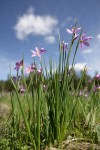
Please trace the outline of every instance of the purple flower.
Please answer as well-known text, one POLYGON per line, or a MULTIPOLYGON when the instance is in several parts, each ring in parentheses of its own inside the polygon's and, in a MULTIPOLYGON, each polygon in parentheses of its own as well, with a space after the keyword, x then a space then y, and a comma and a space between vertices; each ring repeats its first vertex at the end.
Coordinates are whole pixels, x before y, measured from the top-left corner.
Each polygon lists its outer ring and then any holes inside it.
POLYGON ((18 82, 18 92, 20 93, 24 93, 25 92, 25 88, 24 85, 20 85, 20 82, 18 82))
POLYGON ((25 91, 25 87, 23 85, 19 85, 18 88, 18 92, 20 93, 24 93, 25 91))
POLYGON ((86 33, 84 33, 81 38, 80 41, 81 48, 83 48, 85 44, 85 46, 90 46, 89 41, 90 40, 93 38, 92 36, 88 37, 86 37, 86 33))
POLYGON ((83 28, 81 27, 78 28, 74 27, 70 30, 68 29, 65 30, 70 34, 73 34, 74 36, 74 40, 78 38, 79 34, 76 33, 78 32, 83 28))
POLYGON ((31 69, 31 66, 28 66, 26 69, 26 74, 29 74, 34 71, 31 69))
POLYGON ((36 66, 37 65, 33 64, 31 65, 31 69, 36 70, 36 66))
POLYGON ((100 86, 94 86, 94 91, 96 91, 100 90, 100 86))
POLYGON ((32 54, 32 57, 39 56, 37 57, 41 57, 41 54, 45 52, 46 50, 43 48, 42 48, 39 50, 36 46, 35 51, 31 50, 32 54))
POLYGON ((42 73, 43 69, 44 68, 41 68, 37 70, 37 73, 40 75, 42 73))
POLYGON ((15 65, 17 66, 13 69, 16 69, 18 71, 21 66, 23 66, 23 60, 19 61, 17 61, 15 65))
POLYGON ((22 93, 26 92, 25 91, 25 88, 22 84, 20 91, 22 93))
POLYGON ((21 78, 20 76, 15 77, 14 75, 13 80, 15 82, 19 81, 18 82, 22 79, 21 78))
POLYGON ((80 97, 82 94, 83 96, 83 93, 81 89, 79 92, 80 97))
POLYGON ((100 79, 100 74, 98 74, 93 78, 97 79, 100 79))
POLYGON ((68 50, 68 43, 66 43, 63 41, 62 40, 61 47, 63 50, 68 50))
POLYGON ((35 65, 30 65, 32 66, 28 66, 26 69, 26 73, 29 74, 30 74, 30 73, 35 71, 36 67, 35 65))

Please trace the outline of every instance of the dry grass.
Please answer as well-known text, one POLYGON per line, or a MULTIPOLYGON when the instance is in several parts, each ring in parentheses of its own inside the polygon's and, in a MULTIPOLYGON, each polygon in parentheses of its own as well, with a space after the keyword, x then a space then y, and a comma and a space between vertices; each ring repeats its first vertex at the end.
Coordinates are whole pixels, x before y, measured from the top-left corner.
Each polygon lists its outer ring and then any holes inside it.
POLYGON ((3 119, 7 117, 10 111, 10 107, 6 104, 0 104, 0 119, 3 119))
POLYGON ((60 148, 51 147, 44 149, 47 150, 100 150, 100 145, 96 144, 93 144, 87 141, 85 141, 82 139, 79 140, 79 139, 75 140, 66 140, 62 142, 61 146, 58 147, 60 148))

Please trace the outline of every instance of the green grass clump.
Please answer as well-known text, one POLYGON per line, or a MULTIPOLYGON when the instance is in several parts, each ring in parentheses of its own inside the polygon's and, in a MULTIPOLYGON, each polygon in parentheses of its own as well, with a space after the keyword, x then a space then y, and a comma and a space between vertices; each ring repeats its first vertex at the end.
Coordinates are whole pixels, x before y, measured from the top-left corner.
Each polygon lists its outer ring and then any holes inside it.
MULTIPOLYGON (((53 63, 50 59, 49 72, 47 70, 45 63, 42 62, 42 59, 40 59, 40 63, 43 70, 39 74, 37 68, 26 77, 24 74, 24 57, 21 62, 22 64, 21 73, 21 77, 20 81, 18 80, 14 81, 12 76, 11 80, 13 87, 13 89, 10 96, 11 97, 10 102, 11 112, 8 119, 7 123, 6 130, 2 135, 2 139, 0 142, 2 149, 10 149, 25 150, 32 149, 37 150, 44 149, 52 145, 57 147, 61 146, 61 143, 66 140, 70 137, 70 140, 78 139, 88 141, 91 143, 99 143, 100 139, 100 127, 99 122, 100 118, 99 91, 94 91, 93 87, 95 84, 95 79, 91 84, 91 88, 89 87, 84 87, 84 82, 86 78, 86 66, 84 69, 80 78, 75 85, 75 72, 74 67, 75 63, 75 59, 78 49, 78 47, 81 41, 82 33, 82 29, 79 36, 75 39, 75 33, 72 34, 72 39, 68 50, 65 50, 64 46, 64 42, 60 40, 60 34, 59 37, 59 62, 57 66, 55 71, 53 71, 53 63), (19 91, 19 83, 24 86, 25 91, 22 95, 21 88, 19 91), (73 58, 72 63, 70 69, 70 56, 73 52, 73 58), (84 90, 83 94, 80 93, 81 90, 84 90), (76 41, 76 47, 73 46, 76 41), (84 89, 87 88, 87 90, 84 89)), ((18 69, 16 79, 18 78, 19 74, 18 69)), ((74 29, 77 29, 76 23, 75 25, 74 29)), ((89 85, 86 83, 87 86, 89 85)))

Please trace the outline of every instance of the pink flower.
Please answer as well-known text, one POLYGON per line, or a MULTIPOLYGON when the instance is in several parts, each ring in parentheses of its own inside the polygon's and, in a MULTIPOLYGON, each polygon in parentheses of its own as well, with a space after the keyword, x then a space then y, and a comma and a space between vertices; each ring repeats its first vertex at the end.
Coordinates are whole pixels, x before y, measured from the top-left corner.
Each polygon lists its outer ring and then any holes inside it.
POLYGON ((32 54, 32 57, 39 56, 37 57, 41 57, 41 54, 45 52, 46 50, 43 48, 42 48, 39 50, 36 46, 35 51, 31 50, 32 54))
POLYGON ((82 94, 83 96, 83 93, 81 89, 79 92, 80 97, 82 94))
POLYGON ((96 91, 100 90, 100 86, 94 86, 94 91, 96 91))
POLYGON ((89 41, 90 40, 93 38, 92 36, 88 37, 86 37, 86 33, 84 33, 81 38, 80 41, 81 48, 83 48, 85 44, 85 46, 90 46, 89 41))
POLYGON ((32 65, 27 67, 26 70, 26 74, 29 74, 35 71, 36 69, 36 67, 33 63, 32 65))
POLYGON ((15 65, 17 66, 13 69, 16 69, 18 71, 21 66, 23 66, 23 60, 19 61, 17 61, 15 65))
POLYGON ((93 78, 97 79, 100 79, 100 74, 98 74, 93 78))
POLYGON ((26 92, 25 91, 25 88, 22 84, 20 91, 22 93, 26 92))
POLYGON ((36 66, 37 65, 33 64, 31 65, 31 69, 36 70, 36 66))
POLYGON ((31 67, 32 66, 28 66, 26 69, 26 73, 29 74, 32 72, 33 72, 33 71, 31 67))
POLYGON ((42 73, 43 69, 44 68, 41 68, 37 70, 37 73, 40 75, 42 73))
POLYGON ((69 34, 73 34, 74 36, 74 40, 78 38, 79 34, 76 33, 82 29, 82 27, 76 28, 77 27, 73 27, 71 30, 67 29, 66 30, 69 34))

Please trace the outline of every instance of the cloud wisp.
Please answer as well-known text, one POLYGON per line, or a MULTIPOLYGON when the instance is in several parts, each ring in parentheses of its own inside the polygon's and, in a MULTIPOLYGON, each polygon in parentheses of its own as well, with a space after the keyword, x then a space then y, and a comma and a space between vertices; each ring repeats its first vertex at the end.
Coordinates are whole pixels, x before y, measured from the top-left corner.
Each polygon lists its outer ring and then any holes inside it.
POLYGON ((45 39, 46 43, 50 43, 51 44, 55 42, 55 37, 51 35, 52 36, 46 36, 45 39))
POLYGON ((19 17, 15 26, 14 27, 15 33, 16 31, 16 36, 19 40, 23 40, 27 38, 29 35, 38 36, 42 36, 47 39, 46 41, 48 42, 49 40, 51 44, 52 43, 55 41, 55 37, 52 36, 52 35, 54 32, 57 26, 58 22, 58 21, 55 17, 48 15, 40 16, 42 15, 37 15, 35 14, 33 9, 31 7, 31 11, 30 8, 26 13, 19 17))
POLYGON ((83 52, 83 54, 88 54, 92 53, 92 49, 90 48, 86 49, 84 49, 83 52))
POLYGON ((98 33, 97 38, 100 43, 100 34, 99 35, 98 33))
POLYGON ((88 65, 84 62, 82 63, 76 63, 74 67, 74 68, 76 71, 80 71, 84 70, 84 68, 88 65))

